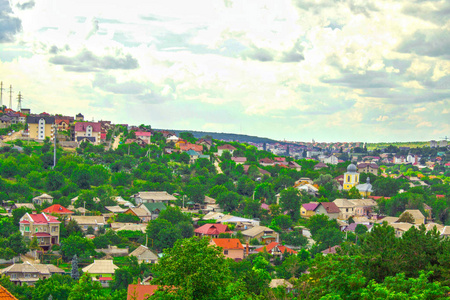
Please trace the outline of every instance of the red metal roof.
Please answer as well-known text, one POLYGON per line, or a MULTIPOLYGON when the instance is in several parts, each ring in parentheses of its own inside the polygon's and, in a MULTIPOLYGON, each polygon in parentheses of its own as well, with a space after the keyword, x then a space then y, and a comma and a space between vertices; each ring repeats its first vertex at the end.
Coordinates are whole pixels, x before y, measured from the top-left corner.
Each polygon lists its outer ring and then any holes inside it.
POLYGON ((234 146, 227 144, 226 145, 218 146, 218 150, 236 150, 236 148, 234 146))
POLYGON ((43 210, 43 212, 47 213, 62 214, 71 214, 75 213, 71 211, 64 207, 59 204, 55 204, 43 210))
POLYGON ((152 135, 152 133, 150 132, 135 132, 136 137, 139 136, 144 136, 151 137, 152 135))
POLYGON ((221 224, 206 224, 202 226, 196 229, 195 228, 195 233, 201 234, 204 235, 218 235, 221 233, 232 233, 232 232, 228 227, 227 225, 221 224))
POLYGON ((17 298, 10 293, 7 289, 0 285, 0 299, 3 300, 17 300, 17 298))
POLYGON ((46 215, 43 213, 40 214, 29 214, 30 218, 32 219, 34 223, 41 224, 56 223, 60 223, 55 216, 46 215))
POLYGON ((114 279, 111 277, 99 277, 99 280, 102 281, 111 281, 114 279))

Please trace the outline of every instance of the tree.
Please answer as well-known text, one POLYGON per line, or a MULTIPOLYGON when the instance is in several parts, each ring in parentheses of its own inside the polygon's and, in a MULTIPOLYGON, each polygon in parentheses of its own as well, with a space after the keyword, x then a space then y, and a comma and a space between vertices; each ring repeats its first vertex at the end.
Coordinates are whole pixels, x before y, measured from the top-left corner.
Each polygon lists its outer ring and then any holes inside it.
POLYGON ((217 198, 217 202, 220 206, 222 208, 226 211, 229 212, 236 210, 239 204, 241 197, 238 193, 231 191, 220 194, 217 198))
POLYGON ((361 235, 367 232, 368 230, 366 226, 362 224, 357 224, 355 229, 355 233, 358 235, 361 235))
POLYGON ((154 297, 157 299, 224 299, 221 294, 232 280, 231 274, 226 260, 225 260, 221 250, 217 247, 209 245, 209 238, 204 238, 195 237, 177 241, 172 249, 167 249, 164 256, 160 259, 159 263, 154 266, 154 270, 159 276, 154 280, 156 284, 163 286, 162 290, 155 293, 154 297))
POLYGON ((50 299, 51 296, 54 299, 68 299, 71 290, 73 286, 74 282, 70 276, 58 274, 54 274, 48 278, 43 280, 41 279, 36 282, 34 286, 33 292, 33 299, 50 299))
POLYGON ((401 222, 414 224, 415 222, 415 220, 411 213, 410 213, 406 211, 407 212, 402 213, 402 214, 399 218, 397 222, 401 222))
POLYGON ((103 294, 103 289, 99 281, 93 281, 91 277, 88 273, 85 273, 80 279, 78 283, 74 285, 69 295, 68 300, 77 300, 81 299, 92 300, 106 300, 106 298, 103 294))
POLYGON ((292 187, 286 189, 281 191, 280 196, 280 205, 282 210, 284 211, 288 211, 288 212, 291 217, 292 221, 296 221, 300 218, 301 197, 298 190, 292 187))
POLYGON ((75 255, 80 256, 84 255, 85 256, 89 256, 94 254, 94 245, 92 240, 82 237, 76 234, 72 234, 67 238, 62 240, 61 245, 61 252, 64 258, 67 259, 71 258, 75 255))
POLYGON ((349 190, 348 195, 348 199, 360 199, 361 197, 361 195, 355 186, 354 186, 349 190))
POLYGON ((119 268, 115 270, 114 275, 114 279, 111 285, 111 289, 114 290, 127 289, 129 284, 133 283, 133 277, 129 269, 129 267, 125 266, 126 267, 119 268))
POLYGON ((154 248, 160 251, 164 249, 173 247, 173 246, 177 240, 182 238, 181 232, 179 228, 168 221, 167 220, 158 218, 158 219, 150 221, 147 226, 147 233, 149 238, 153 240, 153 248, 154 248))
POLYGON ((79 279, 80 275, 79 276, 78 263, 78 259, 76 254, 75 254, 72 259, 71 266, 71 275, 72 279, 77 280, 79 279))
POLYGON ((50 191, 53 191, 58 190, 62 188, 65 182, 64 180, 64 176, 61 172, 55 171, 51 171, 47 174, 46 183, 46 189, 50 191))

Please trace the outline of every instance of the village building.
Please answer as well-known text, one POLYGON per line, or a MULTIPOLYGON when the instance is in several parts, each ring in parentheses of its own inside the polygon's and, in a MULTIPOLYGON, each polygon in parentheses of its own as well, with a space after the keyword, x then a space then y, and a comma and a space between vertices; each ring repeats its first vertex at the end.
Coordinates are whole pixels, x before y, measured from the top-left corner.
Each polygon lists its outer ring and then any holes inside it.
POLYGON ((340 210, 336 205, 335 203, 331 202, 320 202, 314 211, 316 215, 321 214, 323 214, 327 216, 331 219, 337 219, 339 215, 340 211, 340 210))
POLYGON ((159 258, 158 256, 147 247, 142 245, 141 245, 128 255, 133 256, 135 256, 138 260, 139 263, 146 262, 144 263, 149 263, 153 264, 158 262, 159 258))
POLYGON ((154 203, 159 202, 163 203, 167 205, 170 201, 174 201, 178 199, 165 191, 147 191, 145 192, 139 192, 136 194, 131 196, 135 201, 137 205, 144 203, 154 203))
POLYGON ((24 284, 32 286, 39 280, 48 279, 54 274, 65 274, 64 270, 55 266, 51 264, 32 264, 29 262, 25 262, 21 264, 14 264, 10 266, 0 270, 0 274, 4 275, 9 277, 10 281, 17 285, 24 285, 24 284))
POLYGON ((214 245, 222 249, 223 253, 225 257, 230 258, 236 261, 239 261, 244 259, 244 248, 239 239, 233 238, 235 239, 227 238, 213 238, 210 242, 211 245, 214 245))
POLYGON ((355 186, 359 184, 359 173, 357 173, 357 168, 354 164, 350 164, 347 168, 347 172, 345 174, 344 172, 344 177, 343 190, 349 191, 353 186, 355 186))
POLYGON ((259 242, 266 245, 271 243, 272 242, 279 241, 279 235, 277 232, 270 228, 263 226, 256 226, 252 228, 244 231, 242 231, 242 233, 246 242, 248 242, 252 239, 256 239, 259 242))
POLYGON ((46 202, 50 204, 54 203, 53 202, 53 197, 45 193, 41 195, 33 198, 32 200, 33 204, 37 205, 41 205, 45 203, 46 202))
POLYGON ((39 247, 45 250, 49 250, 51 246, 59 244, 60 230, 60 221, 58 221, 56 217, 43 213, 39 214, 31 214, 27 213, 20 218, 19 225, 20 225, 19 229, 22 235, 30 240, 36 237, 39 247))

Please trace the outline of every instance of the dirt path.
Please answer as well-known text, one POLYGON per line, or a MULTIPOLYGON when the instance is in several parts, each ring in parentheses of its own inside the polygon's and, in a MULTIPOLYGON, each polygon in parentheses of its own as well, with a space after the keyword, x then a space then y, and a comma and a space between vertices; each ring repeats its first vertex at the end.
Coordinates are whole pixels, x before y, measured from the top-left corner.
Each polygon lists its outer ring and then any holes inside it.
POLYGON ((3 141, 4 142, 6 142, 11 141, 16 139, 22 135, 22 130, 12 133, 9 137, 9 135, 5 135, 3 141))
POLYGON ((122 135, 122 133, 120 133, 114 140, 114 142, 112 146, 113 151, 114 150, 118 148, 120 141, 120 139, 122 135))

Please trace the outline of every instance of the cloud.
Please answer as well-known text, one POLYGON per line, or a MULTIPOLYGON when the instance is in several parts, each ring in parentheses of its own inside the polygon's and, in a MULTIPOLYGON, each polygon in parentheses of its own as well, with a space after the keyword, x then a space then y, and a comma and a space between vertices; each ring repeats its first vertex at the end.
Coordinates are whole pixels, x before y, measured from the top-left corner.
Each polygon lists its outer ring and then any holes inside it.
POLYGON ((154 92, 148 92, 150 93, 139 94, 141 95, 136 95, 135 97, 139 102, 147 104, 159 104, 167 101, 172 100, 172 98, 168 96, 161 95, 160 93, 154 92))
POLYGON ((139 66, 137 59, 129 54, 125 54, 119 51, 113 56, 113 55, 98 56, 86 49, 83 49, 80 53, 72 57, 60 55, 53 56, 49 60, 50 63, 64 66, 64 70, 71 72, 98 72, 102 70, 122 69, 125 70, 137 69, 139 66))
POLYGON ((25 10, 33 8, 35 5, 35 1, 33 0, 31 0, 27 2, 17 3, 16 7, 20 9, 21 10, 25 10))
POLYGON ((391 75, 383 71, 368 71, 362 74, 354 73, 344 73, 340 77, 336 78, 328 78, 324 77, 321 82, 354 88, 361 89, 386 88, 392 88, 398 85, 392 80, 391 75))
POLYGON ((112 76, 100 74, 97 73, 93 82, 92 85, 94 88, 97 87, 105 91, 117 94, 139 94, 144 92, 147 87, 145 84, 139 82, 133 81, 127 81, 118 83, 116 78, 112 76))
POLYGON ((20 19, 14 16, 8 0, 0 0, 0 43, 13 42, 15 34, 19 33, 22 29, 22 23, 20 19))
POLYGON ((303 60, 304 60, 304 53, 303 55, 304 48, 300 43, 298 40, 297 43, 293 46, 291 50, 286 52, 282 54, 282 56, 280 60, 283 62, 299 62, 303 60))
POLYGON ((398 50, 399 52, 408 53, 415 53, 415 54, 433 57, 442 57, 450 59, 450 30, 442 29, 434 30, 420 30, 416 31, 413 35, 407 38, 399 45, 398 50))
POLYGON ((245 50, 242 54, 243 58, 248 58, 262 62, 274 61, 274 53, 271 51, 267 49, 259 48, 255 46, 251 46, 251 48, 247 50, 245 50))

